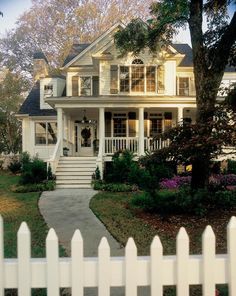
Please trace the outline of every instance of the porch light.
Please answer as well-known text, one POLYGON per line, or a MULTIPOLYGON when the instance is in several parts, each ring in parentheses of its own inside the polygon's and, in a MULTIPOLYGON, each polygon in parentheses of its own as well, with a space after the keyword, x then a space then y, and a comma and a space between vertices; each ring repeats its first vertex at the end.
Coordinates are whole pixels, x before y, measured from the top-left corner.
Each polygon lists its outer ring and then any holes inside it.
POLYGON ((86 115, 86 109, 84 109, 83 112, 84 113, 83 116, 82 120, 76 120, 75 123, 86 123, 95 124, 98 122, 96 120, 92 119, 88 119, 86 115))

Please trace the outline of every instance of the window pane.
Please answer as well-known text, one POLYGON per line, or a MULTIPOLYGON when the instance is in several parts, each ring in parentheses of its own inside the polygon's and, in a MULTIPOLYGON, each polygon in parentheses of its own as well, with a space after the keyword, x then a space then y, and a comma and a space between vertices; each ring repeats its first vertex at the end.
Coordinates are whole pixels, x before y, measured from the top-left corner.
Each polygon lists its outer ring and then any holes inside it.
POLYGON ((146 66, 146 91, 149 92, 155 92, 156 90, 156 67, 152 66, 148 66, 147 68, 146 66))
POLYGON ((48 126, 48 135, 47 133, 48 139, 48 144, 56 144, 57 140, 57 123, 53 122, 50 123, 49 121, 48 126))
POLYGON ((133 66, 132 69, 132 91, 135 92, 144 92, 144 67, 142 66, 133 66))
POLYGON ((189 78, 187 77, 188 78, 179 77, 179 95, 188 96, 189 94, 189 78))
POLYGON ((81 90, 81 95, 86 96, 90 96, 91 94, 91 77, 82 77, 80 78, 81 90))
POLYGON ((53 96, 53 85, 51 84, 47 84, 49 85, 44 85, 44 97, 49 97, 53 96))
POLYGON ((37 145, 44 144, 45 146, 46 142, 46 123, 44 122, 40 122, 42 123, 35 123, 35 144, 37 145))
POLYGON ((126 137, 126 118, 115 118, 113 119, 114 125, 114 137, 126 137))
POLYGON ((120 69, 120 91, 123 92, 129 92, 129 67, 123 66, 121 66, 120 69))

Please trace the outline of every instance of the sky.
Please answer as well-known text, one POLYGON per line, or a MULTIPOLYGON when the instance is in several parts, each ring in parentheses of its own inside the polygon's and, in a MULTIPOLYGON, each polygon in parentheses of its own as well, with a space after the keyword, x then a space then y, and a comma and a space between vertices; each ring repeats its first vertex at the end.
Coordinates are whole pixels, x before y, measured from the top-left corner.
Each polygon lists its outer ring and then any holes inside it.
MULTIPOLYGON (((25 11, 31 7, 31 0, 0 0, 0 11, 2 11, 4 15, 2 18, 0 15, 0 38, 4 36, 6 29, 8 30, 14 28, 17 18, 25 11)), ((190 35, 188 30, 181 30, 179 34, 174 38, 174 42, 184 43, 188 43, 191 44, 190 39, 190 35)), ((236 6, 231 6, 230 11, 230 12, 231 17, 236 6)))
POLYGON ((1 38, 4 34, 6 29, 8 29, 8 30, 13 28, 18 17, 26 10, 31 7, 31 0, 0 0, 0 9, 3 13, 3 17, 0 16, 0 36, 1 38))

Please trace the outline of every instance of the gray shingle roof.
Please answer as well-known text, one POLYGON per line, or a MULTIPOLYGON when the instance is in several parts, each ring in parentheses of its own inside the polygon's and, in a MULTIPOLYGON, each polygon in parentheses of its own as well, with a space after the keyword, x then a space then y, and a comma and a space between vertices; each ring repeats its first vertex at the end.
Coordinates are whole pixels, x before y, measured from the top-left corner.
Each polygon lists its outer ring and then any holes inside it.
POLYGON ((55 110, 53 109, 40 109, 40 85, 39 81, 37 81, 30 92, 26 99, 23 103, 19 110, 18 114, 27 114, 30 116, 54 116, 57 114, 55 110))
POLYGON ((37 52, 35 52, 33 56, 33 59, 44 59, 48 64, 48 61, 46 57, 43 52, 39 51, 37 52))
POLYGON ((86 48, 91 44, 89 43, 84 43, 82 44, 73 44, 71 49, 63 64, 63 67, 79 54, 86 48))
POLYGON ((172 44, 172 46, 175 50, 181 54, 184 54, 185 56, 179 65, 179 67, 192 67, 193 65, 192 48, 187 44, 172 44))

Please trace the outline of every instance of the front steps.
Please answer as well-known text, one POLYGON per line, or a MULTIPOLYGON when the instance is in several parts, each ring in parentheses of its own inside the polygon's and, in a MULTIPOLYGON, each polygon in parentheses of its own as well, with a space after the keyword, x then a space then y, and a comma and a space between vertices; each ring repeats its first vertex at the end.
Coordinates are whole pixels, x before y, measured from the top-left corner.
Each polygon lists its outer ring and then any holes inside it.
POLYGON ((56 188, 60 189, 63 188, 91 188, 92 175, 95 171, 96 167, 96 157, 61 157, 59 161, 58 166, 56 172, 56 188))

